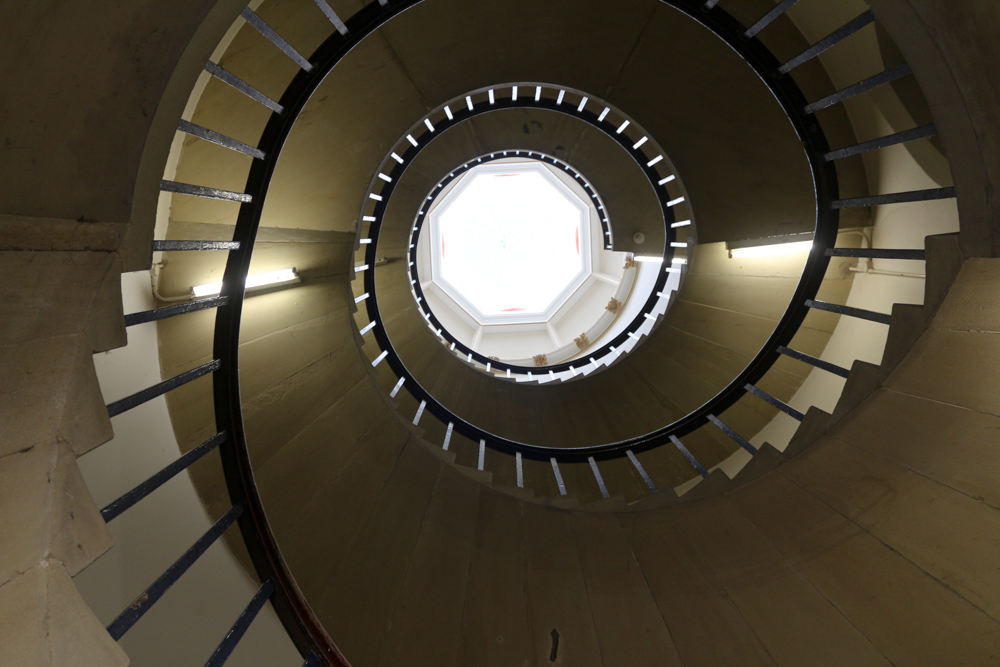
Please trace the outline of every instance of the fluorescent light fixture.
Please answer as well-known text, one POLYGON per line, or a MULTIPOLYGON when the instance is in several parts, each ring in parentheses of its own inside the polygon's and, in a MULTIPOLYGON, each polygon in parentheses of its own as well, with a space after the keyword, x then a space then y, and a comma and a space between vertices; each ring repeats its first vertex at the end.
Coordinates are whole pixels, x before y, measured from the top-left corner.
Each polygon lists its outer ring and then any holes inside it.
POLYGON ((807 252, 812 249, 813 241, 802 241, 800 242, 793 242, 743 248, 734 248, 729 251, 732 258, 753 257, 769 257, 807 252))
POLYGON ((750 257, 764 257, 794 254, 809 251, 812 245, 814 235, 810 232, 804 232, 785 235, 726 242, 726 246, 731 258, 750 257))
MULTIPOLYGON (((258 289, 274 285, 288 284, 300 282, 295 268, 289 268, 246 277, 245 290, 258 289)), ((200 285, 192 287, 192 292, 195 297, 201 297, 219 294, 222 288, 222 281, 218 282, 200 285)))
POLYGON ((661 264, 664 258, 655 256, 647 256, 635 255, 634 260, 639 262, 661 264))

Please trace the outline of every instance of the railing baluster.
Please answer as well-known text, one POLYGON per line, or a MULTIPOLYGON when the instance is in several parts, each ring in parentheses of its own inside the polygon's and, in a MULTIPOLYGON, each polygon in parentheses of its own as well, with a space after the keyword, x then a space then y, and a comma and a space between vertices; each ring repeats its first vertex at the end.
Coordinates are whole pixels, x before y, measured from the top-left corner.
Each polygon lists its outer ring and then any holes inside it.
POLYGON ((628 449, 626 453, 629 459, 649 489, 651 493, 657 493, 658 489, 632 450, 628 449))
POLYGON ((229 436, 227 432, 223 431, 216 434, 126 493, 109 504, 101 510, 101 514, 106 523, 112 520, 127 510, 208 453, 212 451, 229 436))
POLYGON ((314 0, 315 4, 323 13, 326 17, 342 35, 346 35, 348 33, 348 29, 346 25, 339 17, 325 0, 314 0))
POLYGON ((153 252, 172 251, 191 251, 224 250, 235 250, 240 248, 240 242, 236 241, 215 241, 193 240, 153 240, 153 252))
POLYGON ((313 67, 303 56, 252 10, 248 6, 242 10, 241 15, 248 23, 298 65, 302 69, 307 72, 312 71, 313 67))
POLYGON ((224 147, 253 157, 257 159, 265 159, 265 153, 257 148, 201 126, 182 119, 178 125, 178 130, 224 147))
POLYGON ((115 641, 119 640, 163 595, 218 538, 237 520, 244 510, 242 504, 236 504, 200 538, 188 550, 106 627, 107 631, 115 641))
POLYGON ((870 10, 863 13, 787 62, 778 69, 779 74, 786 74, 792 70, 824 52, 864 27, 875 21, 875 14, 870 10))
POLYGON ((264 582, 245 608, 210 658, 205 662, 205 667, 219 667, 225 663, 255 618, 276 588, 272 579, 264 582))
POLYGON ((161 395, 173 389, 217 370, 221 367, 221 361, 217 359, 169 379, 108 405, 107 407, 109 415, 113 417, 161 395))
POLYGON ((785 355, 844 378, 848 378, 850 371, 844 368, 809 355, 788 348, 784 346, 780 346, 776 349, 779 353, 785 355))
POLYGON ((559 491, 560 495, 565 496, 567 492, 556 458, 552 457, 551 456, 550 461, 559 491))
POLYGON ((866 320, 887 325, 891 324, 891 315, 868 310, 823 302, 809 299, 806 302, 807 307, 866 320))
POLYGON ((756 454, 757 449, 739 434, 713 414, 709 414, 707 417, 709 421, 715 425, 744 449, 752 455, 756 454))
POLYGON ((449 422, 444 439, 442 446, 443 451, 449 451, 450 441, 453 433, 454 425, 452 422, 449 422))
POLYGON ((912 129, 903 131, 877 139, 861 143, 826 153, 823 158, 827 161, 832 161, 892 146, 911 141, 936 135, 938 132, 935 124, 929 124, 912 129))
POLYGON ((854 208, 903 203, 926 201, 954 198, 956 195, 954 186, 942 188, 886 194, 860 198, 837 200, 831 201, 832 209, 854 208))
POLYGON ((752 38, 778 18, 785 13, 799 1, 797 0, 783 0, 778 5, 768 12, 752 26, 743 33, 744 38, 752 38))
POLYGON ((206 198, 245 203, 252 202, 252 195, 243 193, 178 182, 167 180, 161 180, 160 185, 160 191, 170 192, 206 198))
POLYGON ((676 436, 670 434, 669 438, 674 445, 685 457, 689 462, 702 477, 707 477, 708 473, 706 469, 676 436))
POLYGON ((282 105, 264 94, 240 78, 224 69, 215 63, 210 61, 205 65, 204 70, 217 78, 221 81, 231 86, 248 97, 277 113, 283 113, 284 109, 282 105))
POLYGON ((225 305, 228 301, 228 297, 222 296, 189 302, 125 315, 125 323, 127 327, 206 309, 215 308, 225 305))
POLYGON ((804 420, 804 414, 793 408, 787 404, 764 391, 751 384, 746 384, 745 389, 750 393, 754 395, 799 421, 804 420))
POLYGON ((904 63, 899 66, 870 77, 810 104, 804 107, 804 112, 810 114, 841 102, 862 93, 911 74, 912 70, 908 64, 904 63))
POLYGON ((829 248, 825 251, 825 255, 829 257, 839 257, 881 259, 914 260, 924 261, 926 258, 925 250, 919 249, 892 249, 870 248, 829 248))
POLYGON ((609 498, 610 495, 601 474, 594 457, 588 457, 588 461, 597 482, 603 498, 609 498))

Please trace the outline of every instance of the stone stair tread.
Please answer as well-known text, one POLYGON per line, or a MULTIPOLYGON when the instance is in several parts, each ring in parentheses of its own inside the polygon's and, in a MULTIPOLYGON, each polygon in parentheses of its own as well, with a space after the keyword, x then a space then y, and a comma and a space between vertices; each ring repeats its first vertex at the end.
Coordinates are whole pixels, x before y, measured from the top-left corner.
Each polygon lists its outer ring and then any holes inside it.
POLYGON ((680 501, 685 503, 715 495, 729 488, 732 484, 732 481, 721 469, 717 468, 710 472, 708 476, 702 479, 699 483, 686 493, 680 496, 680 501))
POLYGON ((764 443, 755 454, 732 479, 733 485, 743 484, 759 477, 776 468, 780 463, 782 452, 778 450, 769 443, 764 443))

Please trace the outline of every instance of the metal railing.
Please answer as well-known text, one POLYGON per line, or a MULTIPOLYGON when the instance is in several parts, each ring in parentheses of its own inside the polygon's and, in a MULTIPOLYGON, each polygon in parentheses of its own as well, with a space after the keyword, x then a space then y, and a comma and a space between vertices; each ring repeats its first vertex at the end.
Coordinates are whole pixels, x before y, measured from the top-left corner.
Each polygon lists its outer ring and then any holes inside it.
MULTIPOLYGON (((348 665, 311 610, 287 568, 268 525, 254 479, 242 417, 239 380, 239 335, 246 277, 266 195, 281 150, 297 118, 317 86, 352 47, 400 13, 421 0, 373 1, 347 20, 341 20, 324 0, 314 0, 335 30, 307 60, 248 8, 241 16, 301 68, 277 101, 212 62, 204 70, 272 111, 258 146, 251 146, 182 120, 178 130, 254 158, 244 192, 231 192, 165 180, 160 185, 165 192, 237 202, 240 208, 232 241, 155 241, 154 251, 213 251, 229 253, 220 296, 126 316, 128 326, 208 309, 216 309, 213 361, 107 406, 110 415, 117 415, 197 378, 212 375, 216 434, 104 508, 101 515, 110 522, 211 451, 220 451, 232 507, 107 627, 113 638, 120 639, 230 526, 238 524, 261 585, 206 665, 222 665, 268 599, 307 665, 348 665)), ((523 485, 522 457, 529 457, 549 463, 561 495, 569 493, 558 464, 568 461, 588 462, 603 497, 610 495, 597 463, 608 458, 627 457, 653 494, 659 489, 635 454, 667 443, 675 448, 702 478, 709 474, 680 439, 705 425, 720 429, 751 455, 757 450, 718 416, 746 395, 752 395, 800 421, 802 413, 760 389, 756 384, 782 354, 844 377, 849 371, 786 347, 812 308, 887 324, 890 316, 814 300, 831 256, 922 260, 922 250, 839 249, 835 247, 839 209, 954 197, 952 188, 839 200, 835 160, 933 134, 935 128, 928 126, 839 150, 831 150, 814 112, 911 73, 902 65, 814 102, 808 102, 788 73, 874 20, 868 11, 787 62, 779 62, 756 36, 795 3, 785 0, 747 29, 716 5, 718 0, 662 0, 712 31, 741 55, 771 91, 784 110, 807 153, 817 198, 815 242, 790 305, 764 347, 747 367, 716 397, 676 422, 638 438, 594 447, 571 450, 532 446, 497 437, 451 414, 407 372, 386 339, 375 336, 399 378, 392 395, 404 387, 420 402, 420 415, 426 410, 448 425, 443 447, 447 450, 454 431, 480 442, 479 468, 484 469, 486 448, 510 454, 516 462, 518 487, 523 485)))

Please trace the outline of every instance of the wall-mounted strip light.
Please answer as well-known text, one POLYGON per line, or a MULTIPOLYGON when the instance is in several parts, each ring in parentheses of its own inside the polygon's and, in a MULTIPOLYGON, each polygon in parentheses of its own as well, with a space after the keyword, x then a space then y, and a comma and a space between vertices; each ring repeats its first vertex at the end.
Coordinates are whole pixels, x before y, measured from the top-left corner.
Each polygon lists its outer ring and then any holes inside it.
POLYGON ((734 248, 729 251, 732 258, 753 257, 767 257, 784 255, 807 252, 812 248, 812 241, 803 241, 799 242, 794 242, 744 248, 734 248))
POLYGON ((731 258, 750 257, 764 257, 794 254, 808 251, 812 248, 813 234, 808 232, 793 234, 756 239, 727 242, 726 246, 729 251, 731 258))
MULTIPOLYGON (((295 268, 289 268, 246 277, 245 287, 246 291, 280 285, 301 282, 295 268)), ((201 297, 219 294, 222 288, 222 281, 192 287, 192 294, 196 297, 201 297)))
POLYGON ((659 264, 663 262, 663 258, 655 256, 647 256, 637 255, 632 258, 636 261, 646 263, 654 263, 659 264))

